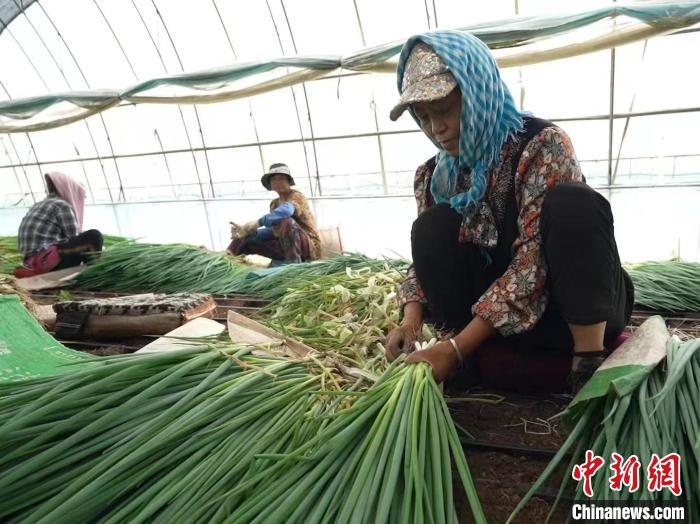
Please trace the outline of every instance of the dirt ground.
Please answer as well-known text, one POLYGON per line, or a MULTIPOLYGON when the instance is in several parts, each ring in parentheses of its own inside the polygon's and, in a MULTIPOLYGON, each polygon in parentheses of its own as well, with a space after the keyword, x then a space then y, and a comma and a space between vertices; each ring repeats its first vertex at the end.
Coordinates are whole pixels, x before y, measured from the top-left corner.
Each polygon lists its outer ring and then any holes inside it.
MULTIPOLYGON (((468 462, 486 517, 490 523, 503 523, 542 472, 553 455, 565 440, 566 432, 559 420, 552 418, 563 410, 571 398, 561 395, 524 396, 505 392, 478 390, 471 390, 463 397, 480 399, 482 394, 499 395, 503 398, 498 403, 487 403, 477 400, 447 401, 456 422, 473 435, 473 441, 463 436, 463 445, 468 462)), ((520 514, 515 522, 531 524, 544 523, 556 495, 564 471, 559 471, 539 492, 520 514)), ((459 522, 472 522, 471 511, 460 485, 459 478, 454 478, 459 522)), ((559 510, 553 516, 550 522, 555 523, 565 522, 569 504, 564 500, 559 510)))

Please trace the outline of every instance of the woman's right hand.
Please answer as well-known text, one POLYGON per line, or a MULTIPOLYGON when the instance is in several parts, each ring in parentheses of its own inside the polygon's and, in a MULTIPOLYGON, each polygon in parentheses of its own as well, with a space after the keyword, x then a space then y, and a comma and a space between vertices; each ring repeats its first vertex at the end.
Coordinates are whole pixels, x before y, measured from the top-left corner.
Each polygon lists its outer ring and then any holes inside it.
POLYGON ((416 302, 409 302, 404 307, 404 318, 401 324, 389 332, 386 339, 386 355, 388 360, 392 361, 398 357, 401 353, 409 353, 414 350, 414 345, 422 329, 422 307, 420 303, 416 302))
POLYGON ((414 345, 421 331, 421 326, 417 326, 410 324, 402 324, 389 332, 386 339, 386 348, 387 358, 390 362, 394 360, 402 353, 409 353, 414 350, 414 345))

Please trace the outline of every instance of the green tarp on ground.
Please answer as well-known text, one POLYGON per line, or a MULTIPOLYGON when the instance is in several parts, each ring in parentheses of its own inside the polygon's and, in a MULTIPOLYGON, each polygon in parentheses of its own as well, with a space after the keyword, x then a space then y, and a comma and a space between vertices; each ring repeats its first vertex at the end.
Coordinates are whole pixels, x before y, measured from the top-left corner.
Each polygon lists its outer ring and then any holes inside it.
POLYGON ((87 362, 91 360, 91 356, 67 348, 62 345, 43 329, 24 307, 16 295, 0 295, 0 383, 6 383, 31 378, 53 375, 68 372, 77 368, 76 363, 87 362), (65 364, 74 364, 69 366, 65 364))

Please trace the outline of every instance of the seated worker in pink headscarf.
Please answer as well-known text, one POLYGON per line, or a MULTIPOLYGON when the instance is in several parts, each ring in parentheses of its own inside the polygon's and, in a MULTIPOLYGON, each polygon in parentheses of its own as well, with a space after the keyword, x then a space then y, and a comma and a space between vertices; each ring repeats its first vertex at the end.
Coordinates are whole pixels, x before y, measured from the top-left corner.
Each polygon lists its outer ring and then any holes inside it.
POLYGON ((256 220, 251 221, 241 226, 232 224, 232 241, 226 252, 233 255, 255 254, 271 258, 274 266, 280 263, 296 263, 316 260, 320 258, 321 242, 314 216, 304 195, 300 192, 291 188, 295 184, 287 165, 282 163, 271 164, 267 173, 262 176, 261 183, 267 190, 276 192, 279 196, 270 203, 270 212, 256 220))
POLYGON ((94 254, 101 252, 103 244, 102 234, 98 230, 92 229, 81 233, 85 196, 85 189, 81 184, 62 173, 54 172, 45 175, 48 196, 43 200, 33 205, 22 220, 18 231, 18 248, 23 258, 24 268, 19 268, 19 275, 16 269, 16 276, 28 276, 79 265, 83 262, 87 263, 94 254))

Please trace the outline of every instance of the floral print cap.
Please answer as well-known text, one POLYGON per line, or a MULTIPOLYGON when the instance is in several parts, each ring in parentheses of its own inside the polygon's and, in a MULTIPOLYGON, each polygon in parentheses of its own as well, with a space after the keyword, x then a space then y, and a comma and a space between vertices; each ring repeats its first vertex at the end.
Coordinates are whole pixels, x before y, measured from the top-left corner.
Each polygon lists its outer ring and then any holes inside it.
POLYGON ((441 59, 430 46, 422 42, 417 42, 413 48, 406 62, 402 83, 401 96, 399 102, 390 112, 391 121, 397 120, 409 105, 418 102, 426 102, 441 99, 448 95, 457 85, 455 78, 441 59))

